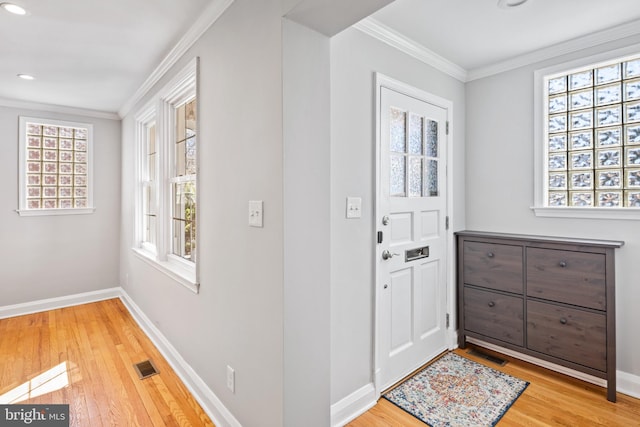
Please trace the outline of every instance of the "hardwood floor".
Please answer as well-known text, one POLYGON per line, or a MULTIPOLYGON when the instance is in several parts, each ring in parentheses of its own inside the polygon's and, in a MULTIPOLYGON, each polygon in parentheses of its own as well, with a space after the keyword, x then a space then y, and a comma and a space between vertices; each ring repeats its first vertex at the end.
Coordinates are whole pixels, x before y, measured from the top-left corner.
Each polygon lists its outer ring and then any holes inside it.
POLYGON ((104 301, 0 320, 0 403, 70 404, 70 426, 84 427, 89 426, 213 426, 212 422, 148 338, 138 326, 119 299, 104 301), (151 358, 160 373, 140 381, 132 365, 151 358))
MULTIPOLYGON (((466 350, 456 349, 457 354, 530 382, 529 386, 502 418, 497 425, 501 427, 544 426, 609 426, 640 426, 640 400, 618 393, 616 403, 607 402, 605 389, 504 355, 498 355, 510 362, 501 367, 482 358, 469 355, 466 350)), ((424 427, 423 423, 384 399, 380 399, 373 408, 347 425, 351 427, 424 427)), ((498 354, 482 349, 485 353, 494 355, 498 354)))

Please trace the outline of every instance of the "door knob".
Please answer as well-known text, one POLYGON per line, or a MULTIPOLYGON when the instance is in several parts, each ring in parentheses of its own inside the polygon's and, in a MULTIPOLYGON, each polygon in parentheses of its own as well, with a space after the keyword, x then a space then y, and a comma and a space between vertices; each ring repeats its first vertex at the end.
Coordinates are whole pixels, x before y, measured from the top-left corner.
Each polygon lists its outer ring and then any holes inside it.
POLYGON ((385 260, 387 260, 393 257, 393 256, 397 256, 400 254, 396 253, 392 253, 388 250, 384 250, 382 253, 382 258, 385 260))

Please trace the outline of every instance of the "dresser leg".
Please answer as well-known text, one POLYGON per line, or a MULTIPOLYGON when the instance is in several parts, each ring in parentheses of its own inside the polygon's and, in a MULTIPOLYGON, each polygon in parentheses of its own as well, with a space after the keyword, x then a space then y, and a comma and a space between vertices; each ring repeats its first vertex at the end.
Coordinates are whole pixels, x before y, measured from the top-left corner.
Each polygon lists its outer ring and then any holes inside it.
POLYGON ((458 347, 461 349, 465 349, 466 347, 466 342, 465 335, 459 335, 458 340, 458 347))
POLYGON ((611 381, 611 376, 609 376, 609 378, 607 382, 607 400, 614 403, 616 402, 616 384, 615 380, 611 381))

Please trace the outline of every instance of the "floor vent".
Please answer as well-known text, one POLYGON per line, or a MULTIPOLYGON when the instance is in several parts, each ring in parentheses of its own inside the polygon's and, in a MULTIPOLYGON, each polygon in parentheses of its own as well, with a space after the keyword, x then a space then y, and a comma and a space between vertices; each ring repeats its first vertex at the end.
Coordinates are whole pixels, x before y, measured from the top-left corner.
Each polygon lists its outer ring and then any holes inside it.
POLYGON ((140 379, 144 379, 159 373, 159 372, 151 360, 148 360, 134 364, 134 368, 136 371, 140 379))
POLYGON ((482 352, 474 349, 470 349, 467 353, 477 357, 480 357, 486 360, 494 363, 500 366, 504 366, 507 362, 507 361, 500 358, 482 352))

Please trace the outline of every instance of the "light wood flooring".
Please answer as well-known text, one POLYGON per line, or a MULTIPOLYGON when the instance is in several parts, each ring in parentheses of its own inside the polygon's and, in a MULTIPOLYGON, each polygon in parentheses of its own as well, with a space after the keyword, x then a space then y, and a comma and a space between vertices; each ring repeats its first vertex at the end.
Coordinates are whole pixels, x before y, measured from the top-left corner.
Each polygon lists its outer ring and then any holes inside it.
MULTIPOLYGON (((618 393, 616 403, 607 402, 605 389, 507 356, 498 355, 509 362, 502 367, 484 359, 469 355, 466 350, 456 349, 457 354, 530 382, 528 387, 498 423, 497 427, 550 426, 590 427, 597 426, 622 426, 626 427, 640 426, 640 400, 618 393)), ((423 423, 384 399, 380 399, 376 406, 347 425, 349 427, 426 427, 423 423)), ((499 354, 482 349, 483 353, 495 355, 499 354)))
POLYGON ((0 403, 70 404, 70 425, 75 427, 100 426, 214 426, 211 421, 155 347, 138 326, 120 300, 114 299, 0 320, 0 403), (132 365, 151 358, 160 373, 140 381, 132 365))

